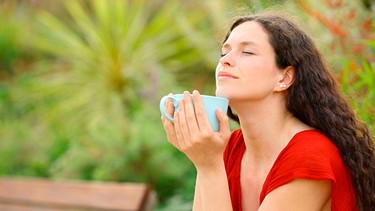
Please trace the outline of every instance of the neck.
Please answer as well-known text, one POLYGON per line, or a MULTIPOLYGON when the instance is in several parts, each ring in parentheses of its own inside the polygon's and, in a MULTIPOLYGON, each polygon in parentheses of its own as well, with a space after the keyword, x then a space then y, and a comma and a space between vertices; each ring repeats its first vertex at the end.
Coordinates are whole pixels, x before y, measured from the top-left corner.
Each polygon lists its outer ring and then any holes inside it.
POLYGON ((245 106, 239 107, 233 107, 236 111, 240 120, 242 133, 244 137, 246 148, 246 155, 250 160, 254 161, 254 165, 262 165, 271 161, 273 161, 296 133, 308 127, 297 119, 287 110, 284 101, 282 104, 279 100, 277 104, 271 103, 249 103, 245 106), (281 106, 274 106, 279 105, 281 106))

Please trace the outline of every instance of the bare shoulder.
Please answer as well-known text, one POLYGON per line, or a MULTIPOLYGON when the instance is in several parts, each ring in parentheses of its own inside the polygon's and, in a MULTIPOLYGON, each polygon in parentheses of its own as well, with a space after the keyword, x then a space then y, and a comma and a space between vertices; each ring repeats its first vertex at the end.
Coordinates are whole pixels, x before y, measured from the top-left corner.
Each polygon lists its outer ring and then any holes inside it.
POLYGON ((316 180, 300 179, 296 179, 291 182, 281 186, 275 189, 268 194, 265 198, 258 211, 279 210, 288 210, 292 211, 294 210, 319 211, 330 210, 331 190, 331 182, 327 180, 316 180))

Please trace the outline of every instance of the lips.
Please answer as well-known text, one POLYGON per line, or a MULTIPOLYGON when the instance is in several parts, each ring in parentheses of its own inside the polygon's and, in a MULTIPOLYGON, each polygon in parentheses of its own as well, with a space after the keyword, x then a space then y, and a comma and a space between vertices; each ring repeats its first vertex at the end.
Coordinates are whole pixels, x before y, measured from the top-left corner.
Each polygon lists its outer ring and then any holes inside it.
POLYGON ((227 72, 221 71, 219 72, 218 73, 218 79, 232 78, 236 79, 234 78, 238 78, 233 75, 227 72))

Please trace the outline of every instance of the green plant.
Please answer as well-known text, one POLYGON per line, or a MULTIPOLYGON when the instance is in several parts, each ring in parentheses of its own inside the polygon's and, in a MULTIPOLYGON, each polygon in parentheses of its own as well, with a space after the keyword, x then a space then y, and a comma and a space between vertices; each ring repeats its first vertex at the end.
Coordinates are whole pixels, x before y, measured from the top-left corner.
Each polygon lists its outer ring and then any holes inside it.
POLYGON ((313 29, 321 28, 318 45, 324 50, 324 55, 327 56, 329 62, 332 66, 337 78, 354 109, 356 110, 358 117, 367 123, 375 135, 375 121, 373 115, 375 108, 374 103, 375 87, 374 82, 375 66, 374 68, 375 58, 375 38, 373 21, 374 15, 359 2, 342 0, 337 1, 327 0, 321 0, 319 9, 313 5, 317 2, 297 0, 296 3, 304 12, 314 20, 321 24, 313 29), (335 12, 335 16, 330 15, 335 12))
MULTIPOLYGON (((25 63, 19 55, 5 62, 16 74, 0 83, 0 174, 79 179, 147 182, 156 189, 161 201, 160 210, 187 210, 191 205, 195 176, 194 168, 184 155, 168 144, 160 120, 158 105, 160 97, 170 92, 197 89, 206 94, 214 94, 214 71, 220 55, 220 44, 231 18, 238 14, 235 10, 241 7, 262 9, 270 4, 266 1, 191 1, 171 0, 167 1, 127 0, 122 1, 100 0, 59 0, 52 3, 42 1, 19 4, 12 4, 14 8, 7 13, 0 13, 1 21, 16 18, 15 14, 28 14, 16 24, 5 24, 9 30, 17 29, 12 49, 33 54, 25 63), (20 34, 23 39, 15 40, 20 34)), ((335 61, 338 77, 342 80, 345 93, 352 93, 354 97, 352 103, 365 122, 372 122, 374 88, 373 83, 374 65, 372 60, 355 60, 337 50, 324 52, 332 56, 329 61, 335 61)), ((339 37, 320 29, 316 31, 317 37, 328 38, 327 41, 341 42, 339 37)), ((299 14, 307 19, 306 25, 315 26, 316 14, 303 11, 299 14)), ((373 50, 375 43, 371 41, 363 48, 367 53, 370 45, 373 50)), ((289 8, 294 4, 285 0, 289 8)))
POLYGON ((28 16, 30 10, 21 6, 22 10, 16 9, 15 2, 11 1, 0 2, 0 82, 4 82, 18 73, 28 71, 28 66, 34 56, 32 52, 28 52, 22 45, 22 41, 25 37, 25 33, 30 31, 30 27, 26 24, 28 16))
POLYGON ((178 1, 161 2, 135 1, 110 1, 95 0, 91 1, 64 1, 64 8, 69 16, 62 19, 43 9, 36 11, 37 16, 28 22, 34 26, 35 36, 30 35, 23 44, 24 48, 38 53, 40 60, 34 62, 33 71, 19 75, 7 83, 1 91, 2 98, 0 106, 4 108, 0 131, 3 139, 0 149, 0 153, 9 155, 8 163, 0 162, 3 170, 0 174, 15 174, 65 178, 146 182, 156 188, 162 202, 176 191, 184 186, 186 172, 191 171, 192 167, 183 155, 176 153, 166 140, 161 123, 157 104, 161 96, 172 90, 177 92, 182 89, 172 81, 172 68, 176 71, 196 65, 200 59, 196 50, 190 46, 189 41, 173 22, 173 17, 178 16, 181 6, 178 1))
POLYGON ((375 77, 375 62, 369 62, 363 59, 361 63, 357 64, 349 60, 347 60, 339 78, 341 82, 342 88, 344 92, 348 97, 353 107, 356 111, 359 117, 368 124, 374 135, 375 133, 375 119, 373 115, 375 111, 374 100, 375 102, 375 83, 374 85, 375 77))

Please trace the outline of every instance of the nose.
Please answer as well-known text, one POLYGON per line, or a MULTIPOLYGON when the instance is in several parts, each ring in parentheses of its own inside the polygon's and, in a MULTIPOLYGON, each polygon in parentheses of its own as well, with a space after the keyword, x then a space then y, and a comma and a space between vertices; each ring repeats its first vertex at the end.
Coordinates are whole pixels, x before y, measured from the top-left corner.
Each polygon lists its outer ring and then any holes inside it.
POLYGON ((231 58, 231 53, 226 53, 228 54, 223 55, 220 59, 219 61, 222 66, 232 66, 234 65, 234 61, 232 57, 231 58))

